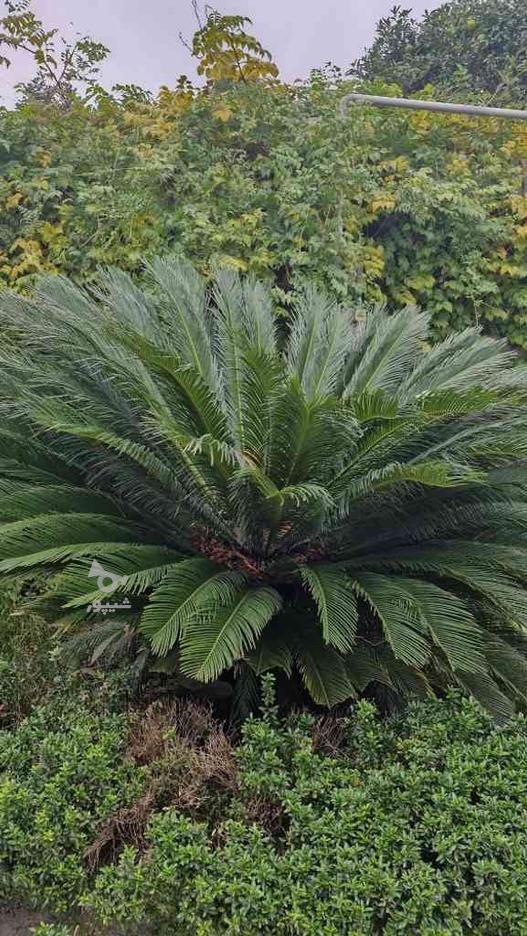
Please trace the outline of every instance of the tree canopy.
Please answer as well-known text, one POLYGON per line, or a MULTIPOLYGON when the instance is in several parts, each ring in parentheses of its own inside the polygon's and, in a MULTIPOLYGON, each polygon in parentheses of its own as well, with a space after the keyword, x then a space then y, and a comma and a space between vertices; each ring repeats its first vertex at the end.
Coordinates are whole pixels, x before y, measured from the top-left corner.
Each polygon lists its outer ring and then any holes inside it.
POLYGON ((432 11, 426 11, 421 19, 413 18, 411 9, 394 6, 388 16, 381 18, 371 47, 351 66, 351 74, 367 80, 383 79, 400 85, 405 94, 414 94, 433 84, 440 93, 459 97, 479 95, 494 102, 527 103, 527 20, 524 0, 450 0, 432 11))

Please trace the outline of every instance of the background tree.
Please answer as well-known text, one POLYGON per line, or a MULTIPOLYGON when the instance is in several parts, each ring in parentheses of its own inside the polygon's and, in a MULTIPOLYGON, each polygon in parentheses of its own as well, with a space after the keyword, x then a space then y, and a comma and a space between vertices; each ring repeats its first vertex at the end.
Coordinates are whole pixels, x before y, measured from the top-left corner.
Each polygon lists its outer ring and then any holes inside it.
POLYGON ((224 80, 245 82, 250 81, 275 79, 278 75, 278 68, 272 61, 271 53, 264 48, 256 37, 246 31, 246 26, 253 23, 248 17, 237 15, 224 15, 206 4, 204 13, 205 19, 201 16, 196 0, 193 1, 193 7, 199 27, 192 38, 192 44, 184 43, 198 61, 197 72, 206 78, 208 82, 215 82, 224 80))
POLYGON ((431 11, 426 11, 422 19, 414 19, 411 9, 395 6, 389 15, 379 21, 374 41, 363 57, 353 62, 350 73, 366 80, 382 79, 399 84, 405 93, 413 94, 432 84, 443 92, 464 97, 482 94, 484 100, 527 102, 527 20, 524 0, 452 0, 431 11))
POLYGON ((98 81, 100 64, 110 52, 104 45, 88 37, 81 37, 70 43, 60 36, 56 28, 47 29, 31 8, 31 0, 6 0, 7 15, 0 19, 0 66, 10 67, 10 59, 4 52, 22 51, 27 53, 33 58, 36 68, 36 74, 30 81, 17 86, 24 100, 35 100, 64 107, 69 105, 76 91, 80 90, 89 97, 100 89, 98 81))

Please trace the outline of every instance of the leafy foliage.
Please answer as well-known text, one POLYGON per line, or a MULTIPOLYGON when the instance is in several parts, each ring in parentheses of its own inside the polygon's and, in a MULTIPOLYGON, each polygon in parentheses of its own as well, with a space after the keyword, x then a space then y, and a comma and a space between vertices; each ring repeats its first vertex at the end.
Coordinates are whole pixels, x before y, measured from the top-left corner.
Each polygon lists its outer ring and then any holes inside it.
POLYGON ((99 65, 106 57, 109 51, 103 44, 94 41, 87 36, 81 37, 70 43, 59 37, 57 28, 46 29, 42 22, 31 8, 31 0, 6 0, 7 15, 0 19, 0 66, 10 67, 11 61, 3 52, 21 51, 29 54, 33 59, 37 71, 31 82, 17 86, 24 100, 38 100, 47 104, 54 104, 61 108, 69 107, 77 88, 81 88, 88 97, 101 90, 98 83, 99 65))
MULTIPOLYGON (((244 60, 245 26, 212 17, 197 34, 195 53, 209 78, 204 88, 195 88, 183 76, 174 89, 162 88, 154 101, 135 87, 95 93, 88 103, 79 93, 70 98, 67 111, 32 100, 13 111, 0 111, 0 284, 28 292, 39 274, 60 272, 82 281, 93 278, 100 263, 112 263, 140 275, 142 257, 175 250, 189 257, 208 278, 217 263, 252 273, 272 284, 277 300, 288 309, 292 288, 299 280, 314 279, 337 301, 387 301, 394 306, 414 301, 430 311, 434 338, 474 324, 527 348, 527 204, 524 179, 527 142, 522 123, 355 107, 340 114, 340 98, 357 84, 313 74, 310 82, 289 86, 272 79, 270 62, 252 38, 244 60), (240 61, 245 81, 236 69, 233 48, 240 61)), ((362 89, 396 95, 399 89, 376 79, 362 89)))
POLYGON ((185 936, 200 926, 205 934, 242 933, 252 936, 293 933, 308 936, 352 932, 357 934, 472 933, 482 936, 497 932, 512 936, 523 931, 525 890, 525 727, 523 719, 504 732, 495 732, 472 704, 455 700, 413 707, 404 720, 381 724, 369 703, 360 703, 355 716, 346 725, 347 740, 335 757, 313 749, 310 726, 305 719, 295 726, 264 720, 248 721, 238 753, 241 786, 230 816, 214 831, 169 809, 153 818, 148 835, 149 849, 142 859, 133 847, 127 847, 116 865, 101 869, 87 903, 103 920, 136 923, 138 933, 147 920, 162 934, 178 931, 185 936), (266 826, 264 817, 281 816, 282 825, 266 826), (258 801, 261 822, 247 821, 258 801))
POLYGON ((83 859, 83 852, 93 839, 97 824, 117 809, 138 797, 143 787, 143 770, 122 760, 122 756, 126 743, 126 719, 121 715, 96 714, 80 701, 73 701, 63 696, 58 702, 35 710, 15 731, 0 731, 0 823, 2 830, 0 892, 4 901, 37 902, 40 910, 47 905, 60 912, 65 912, 75 905, 87 883, 87 872, 83 859))
MULTIPOLYGON (((0 732, 0 817, 2 825, 2 895, 7 901, 20 900, 76 920, 82 905, 88 932, 105 923, 130 936, 152 930, 160 934, 222 934, 324 936, 346 931, 362 936, 381 934, 448 933, 515 936, 522 932, 525 906, 526 770, 525 719, 520 716, 499 732, 475 704, 455 693, 444 700, 411 705, 403 717, 380 721, 371 703, 360 702, 351 716, 339 719, 279 718, 267 685, 264 716, 247 721, 237 748, 222 734, 221 749, 209 747, 201 735, 211 720, 206 711, 181 707, 177 730, 142 711, 132 715, 132 733, 123 716, 95 715, 84 705, 70 703, 41 708, 13 732, 0 732), (209 782, 197 802, 183 778, 196 776, 197 765, 209 782), (114 831, 113 847, 95 867, 86 857, 114 831), (145 838, 135 835, 146 808, 151 810, 145 838), (148 777, 156 776, 158 802, 148 797, 148 777)), ((41 924, 42 936, 70 932, 62 924, 41 924)))
POLYGON ((31 929, 32 936, 76 936, 76 930, 72 930, 69 926, 61 924, 55 924, 41 923, 36 928, 31 929))
POLYGON ((417 93, 432 84, 441 91, 462 95, 484 93, 501 102, 527 102, 527 66, 525 54, 527 35, 524 3, 519 0, 451 0, 433 10, 425 11, 422 20, 415 20, 411 10, 396 6, 379 21, 373 44, 363 57, 352 64, 351 73, 368 80, 382 79, 399 84, 405 93, 417 93))
POLYGON ((41 616, 29 609, 28 605, 39 593, 38 581, 24 584, 4 581, 0 593, 0 724, 2 728, 18 722, 38 703, 42 703, 55 682, 59 672, 52 654, 56 645, 48 622, 41 616))
POLYGON ((390 316, 384 308, 349 310, 308 286, 296 295, 287 333, 275 318, 270 294, 260 283, 220 269, 210 291, 187 262, 157 259, 147 268, 151 289, 139 289, 126 274, 110 270, 91 293, 55 276, 45 280, 32 300, 4 293, 0 317, 6 336, 0 390, 4 455, 0 464, 1 512, 0 571, 8 575, 44 567, 53 571, 49 608, 70 633, 82 627, 98 654, 120 651, 142 633, 156 654, 168 655, 186 678, 208 682, 243 660, 258 673, 270 668, 297 669, 314 701, 331 706, 371 687, 389 701, 458 683, 500 717, 525 697, 526 551, 526 372, 506 346, 468 329, 425 351, 429 318, 410 306, 390 316), (111 615, 104 617, 108 594, 99 570, 113 578, 111 615))
MULTIPOLYGON (((271 55, 256 38, 247 32, 245 27, 253 22, 247 17, 236 15, 223 15, 207 6, 206 19, 194 35, 192 43, 192 53, 199 61, 198 74, 204 76, 209 82, 224 81, 240 81, 244 82, 277 78, 279 68, 272 62, 271 55)), ((197 13, 197 3, 193 6, 197 13)))
POLYGON ((32 936, 76 936, 76 930, 72 930, 69 926, 62 924, 55 924, 41 923, 36 928, 31 929, 32 936))

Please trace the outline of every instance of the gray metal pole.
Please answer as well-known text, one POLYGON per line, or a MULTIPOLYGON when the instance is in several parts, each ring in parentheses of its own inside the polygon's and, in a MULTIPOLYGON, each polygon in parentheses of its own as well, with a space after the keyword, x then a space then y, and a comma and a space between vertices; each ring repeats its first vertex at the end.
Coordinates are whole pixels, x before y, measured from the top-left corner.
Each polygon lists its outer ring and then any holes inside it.
POLYGON ((521 120, 527 120, 527 110, 521 110, 448 103, 401 98, 378 96, 352 92, 343 97, 340 103, 340 111, 343 116, 349 104, 357 103, 369 104, 381 107, 391 107, 459 114, 477 117, 494 117, 521 120))

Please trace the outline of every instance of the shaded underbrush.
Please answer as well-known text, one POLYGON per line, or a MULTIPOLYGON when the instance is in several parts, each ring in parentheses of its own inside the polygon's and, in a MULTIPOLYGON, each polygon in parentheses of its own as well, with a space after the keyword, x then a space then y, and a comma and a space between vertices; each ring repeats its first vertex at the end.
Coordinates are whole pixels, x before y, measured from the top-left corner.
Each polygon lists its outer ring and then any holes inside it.
POLYGON ((371 704, 360 702, 348 718, 330 719, 299 713, 284 720, 272 703, 272 686, 267 684, 263 714, 246 722, 238 736, 229 732, 205 703, 165 702, 123 714, 101 712, 94 703, 61 699, 33 711, 17 728, 0 732, 0 826, 2 830, 0 885, 5 902, 19 901, 113 933, 135 934, 296 934, 310 936, 345 934, 445 933, 525 934, 524 909, 527 892, 524 869, 527 858, 527 750, 523 717, 498 731, 475 704, 456 694, 445 700, 412 705, 404 715, 382 721, 371 704))

